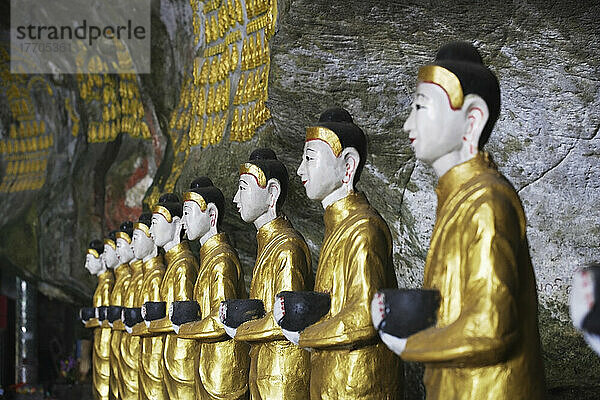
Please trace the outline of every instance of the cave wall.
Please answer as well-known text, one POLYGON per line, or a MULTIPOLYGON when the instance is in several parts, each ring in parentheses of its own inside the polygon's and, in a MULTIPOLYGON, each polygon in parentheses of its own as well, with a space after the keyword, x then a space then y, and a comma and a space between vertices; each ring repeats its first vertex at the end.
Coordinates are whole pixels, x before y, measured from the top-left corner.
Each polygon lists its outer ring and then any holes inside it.
MULTIPOLYGON (((388 222, 394 238, 394 259, 400 286, 418 287, 422 280, 423 266, 435 217, 435 177, 431 169, 415 159, 402 126, 408 114, 418 67, 432 60, 438 47, 450 40, 473 41, 499 79, 502 92, 501 116, 486 148, 520 194, 528 219, 528 237, 538 285, 540 325, 548 384, 553 398, 596 398, 600 393, 597 377, 600 362, 569 323, 567 303, 573 269, 599 257, 600 212, 597 206, 600 181, 600 113, 600 29, 596 21, 600 8, 594 1, 580 1, 576 7, 558 2, 487 2, 485 6, 464 1, 405 1, 335 2, 320 0, 281 0, 276 3, 277 20, 270 44, 270 68, 267 105, 272 116, 248 141, 231 140, 231 117, 222 141, 211 146, 190 145, 187 130, 174 131, 168 126, 175 110, 182 113, 180 99, 195 58, 202 57, 204 46, 195 44, 194 19, 196 2, 157 0, 152 2, 152 72, 137 79, 151 138, 136 138, 124 133, 105 143, 90 143, 86 128, 95 115, 81 98, 77 79, 67 76, 44 76, 29 86, 32 76, 18 84, 29 89, 38 119, 45 121, 54 142, 49 151, 44 186, 39 189, 0 194, 0 262, 46 284, 47 291, 75 302, 86 302, 95 284, 83 268, 85 245, 126 218, 136 218, 142 208, 142 201, 169 187, 180 193, 199 175, 207 175, 222 188, 229 205, 224 224, 238 250, 249 282, 256 246, 254 227, 242 222, 231 203, 236 187, 238 165, 258 146, 271 146, 290 170, 290 191, 283 211, 306 238, 316 264, 323 234, 321 206, 308 200, 295 172, 300 162, 305 127, 316 121, 321 111, 334 104, 347 108, 369 137, 369 156, 359 187, 388 222), (79 134, 73 135, 75 119, 81 119, 79 134), (66 108, 68 98, 74 111, 66 108)), ((409 365, 407 399, 423 398, 419 366, 409 365)), ((0 133, 7 138, 11 116, 2 102, 0 133)), ((3 153, 0 174, 6 174, 8 159, 3 153)))

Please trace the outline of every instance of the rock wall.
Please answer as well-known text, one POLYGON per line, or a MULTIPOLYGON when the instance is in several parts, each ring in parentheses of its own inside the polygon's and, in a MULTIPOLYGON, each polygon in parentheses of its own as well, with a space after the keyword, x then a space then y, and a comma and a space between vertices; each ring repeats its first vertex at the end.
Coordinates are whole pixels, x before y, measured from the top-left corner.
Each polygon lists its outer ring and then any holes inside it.
MULTIPOLYGON (((46 290, 83 303, 95 284, 82 268, 86 243, 127 217, 135 219, 141 210, 141 198, 165 188, 175 166, 181 166, 174 190, 181 192, 199 175, 209 175, 223 190, 229 203, 235 193, 238 167, 257 146, 271 146, 290 169, 291 184, 284 211, 307 239, 316 265, 323 234, 321 205, 309 201, 295 172, 300 162, 305 127, 318 119, 320 112, 333 104, 346 107, 369 136, 369 157, 359 185, 389 224, 394 237, 394 257, 400 286, 419 287, 435 213, 435 177, 431 169, 414 159, 403 125, 408 113, 419 65, 432 61, 438 47, 450 40, 473 41, 499 78, 502 92, 502 112, 487 149, 519 192, 528 218, 528 233, 540 300, 540 326, 550 398, 597 398, 600 394, 597 377, 600 362, 570 325, 566 305, 573 269, 598 258, 600 211, 596 206, 600 182, 600 114, 600 29, 596 21, 600 8, 594 1, 583 1, 574 6, 557 2, 487 2, 485 6, 466 1, 338 2, 319 0, 279 0, 275 34, 270 42, 271 57, 267 104, 272 117, 249 142, 229 141, 230 120, 223 140, 216 145, 187 147, 183 159, 176 153, 185 134, 169 135, 169 119, 178 106, 183 84, 202 48, 194 45, 193 10, 188 2, 157 0, 152 2, 152 73, 139 77, 140 92, 152 141, 121 135, 110 143, 88 143, 84 134, 89 111, 82 105, 76 80, 68 77, 43 76, 53 94, 43 94, 44 84, 33 101, 38 117, 46 121, 55 140, 50 152, 45 184, 40 190, 0 193, 0 262, 45 283, 46 290), (68 97, 82 121, 81 134, 72 136, 73 122, 64 105, 68 97)), ((243 223, 231 205, 225 218, 225 227, 239 251, 249 282, 256 246, 254 227, 243 223)), ((418 364, 407 367, 407 399, 424 398, 418 364)), ((0 133, 7 138, 10 116, 2 102, 0 133)), ((3 156, 0 173, 5 175, 8 159, 3 156)))

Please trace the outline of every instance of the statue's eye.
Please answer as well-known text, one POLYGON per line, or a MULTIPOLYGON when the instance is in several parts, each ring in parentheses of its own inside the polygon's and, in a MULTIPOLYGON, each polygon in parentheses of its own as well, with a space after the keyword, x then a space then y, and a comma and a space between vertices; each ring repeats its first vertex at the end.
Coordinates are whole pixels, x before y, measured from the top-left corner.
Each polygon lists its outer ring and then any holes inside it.
POLYGON ((416 110, 420 110, 421 109, 425 107, 419 104, 416 104, 415 106, 416 110))

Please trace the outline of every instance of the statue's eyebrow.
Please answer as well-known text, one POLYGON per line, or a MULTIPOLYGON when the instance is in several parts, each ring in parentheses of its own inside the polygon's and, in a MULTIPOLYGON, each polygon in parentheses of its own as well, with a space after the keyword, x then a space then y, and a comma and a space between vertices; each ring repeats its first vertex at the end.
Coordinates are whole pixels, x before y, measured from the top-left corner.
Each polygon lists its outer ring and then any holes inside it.
POLYGON ((312 147, 307 146, 306 151, 310 151, 315 152, 317 151, 311 148, 312 147))
POLYGON ((420 96, 423 100, 427 99, 427 96, 422 93, 416 93, 415 96, 415 100, 417 100, 420 96))

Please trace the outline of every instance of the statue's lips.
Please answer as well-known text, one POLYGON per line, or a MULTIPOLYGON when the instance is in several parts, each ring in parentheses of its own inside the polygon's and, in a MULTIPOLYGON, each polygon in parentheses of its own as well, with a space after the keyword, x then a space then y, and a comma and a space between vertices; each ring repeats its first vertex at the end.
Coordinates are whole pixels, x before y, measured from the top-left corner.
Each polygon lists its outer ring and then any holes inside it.
POLYGON ((303 180, 302 183, 304 185, 306 185, 307 181, 308 180, 303 180))
POLYGON ((409 138, 409 139, 411 143, 412 144, 415 140, 415 138, 409 138))

